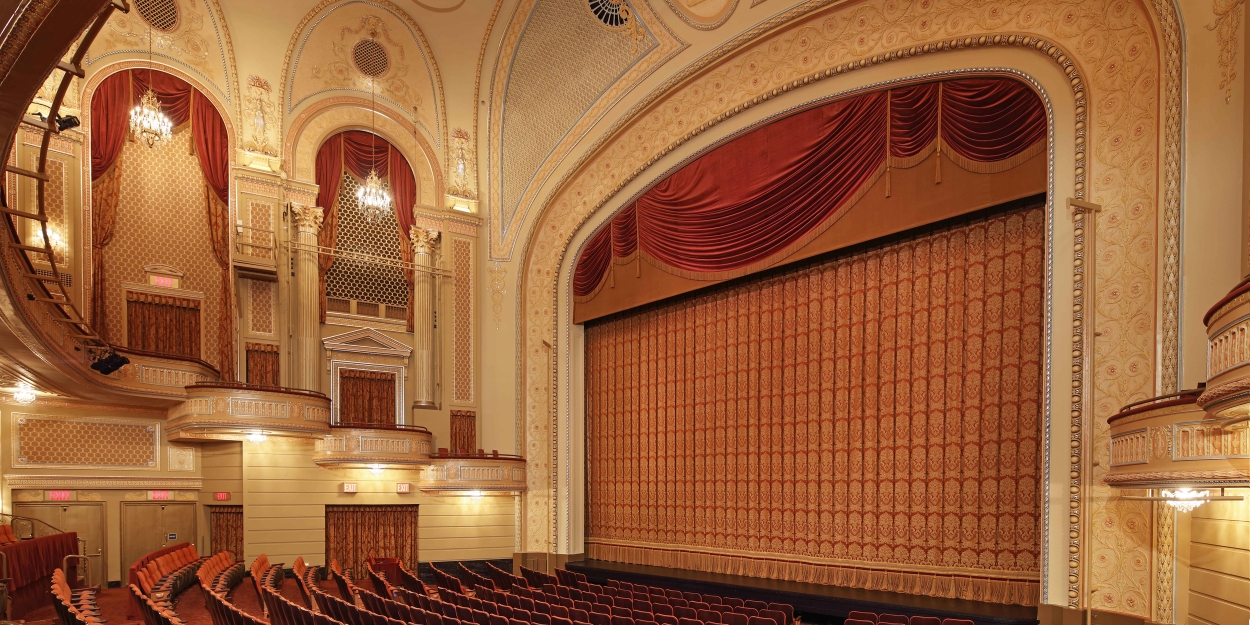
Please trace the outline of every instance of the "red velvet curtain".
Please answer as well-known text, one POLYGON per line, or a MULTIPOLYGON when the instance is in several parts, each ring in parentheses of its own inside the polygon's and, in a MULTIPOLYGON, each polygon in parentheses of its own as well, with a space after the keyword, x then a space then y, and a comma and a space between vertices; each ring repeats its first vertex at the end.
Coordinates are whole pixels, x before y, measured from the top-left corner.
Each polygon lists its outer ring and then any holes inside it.
POLYGON ((208 506, 210 514, 210 529, 211 553, 216 554, 226 550, 235 559, 243 558, 244 530, 242 505, 232 505, 230 506, 208 506))
POLYGON ((728 278, 762 268, 820 234, 839 210, 854 203, 887 167, 912 167, 939 148, 960 167, 987 174, 1016 166, 1045 149, 1046 114, 1039 98, 1028 86, 1010 79, 976 78, 912 86, 862 95, 792 115, 727 143, 671 174, 611 221, 611 251, 597 236, 585 246, 574 275, 574 296, 587 297, 597 290, 613 263, 603 257, 609 252, 616 263, 626 262, 638 252, 664 271, 692 278, 728 278))
POLYGON ((369 174, 371 170, 375 170, 379 178, 387 178, 389 171, 389 157, 390 143, 384 139, 374 134, 362 131, 346 131, 341 133, 343 138, 343 167, 355 177, 363 181, 369 174))
POLYGON ((450 410, 450 448, 453 453, 472 453, 477 449, 476 434, 476 412, 467 410, 450 410))
MULTIPOLYGON (((338 195, 343 173, 343 135, 339 134, 331 137, 323 143, 318 152, 315 163, 315 179, 319 186, 318 205, 324 210, 322 227, 318 235, 318 243, 321 247, 334 248, 337 242, 337 229, 338 195)), ((318 257, 319 281, 320 290, 324 294, 326 290, 326 275, 333 264, 335 257, 321 253, 318 257)), ((321 297, 319 307, 320 321, 324 323, 326 319, 326 309, 325 298, 321 297)))
POLYGON ((225 124, 215 107, 204 96, 192 93, 191 102, 191 117, 194 143, 205 181, 204 193, 214 255, 221 270, 221 283, 219 313, 217 322, 217 364, 223 380, 235 380, 234 316, 232 276, 230 265, 229 172, 229 140, 225 124))
MULTIPOLYGON (((389 149, 389 180, 394 199, 393 206, 400 236, 401 260, 407 263, 413 262, 413 250, 410 235, 411 228, 415 225, 413 210, 416 199, 416 184, 413 172, 406 159, 398 149, 389 149)), ((408 287, 406 330, 411 333, 414 329, 414 311, 413 290, 415 278, 414 270, 405 268, 404 272, 408 287)))
POLYGON ((195 89, 187 82, 179 78, 160 71, 139 69, 129 71, 133 82, 131 106, 136 106, 149 87, 155 92, 160 103, 162 112, 168 117, 176 128, 192 118, 192 100, 195 89))
POLYGON ((367 560, 371 556, 399 558, 407 568, 415 569, 419 558, 418 505, 326 505, 325 510, 325 545, 326 561, 337 560, 344 570, 350 569, 351 575, 358 579, 365 577, 367 560))
POLYGON ((118 72, 108 77, 98 86, 91 103, 92 213, 92 279, 91 320, 93 328, 101 338, 108 340, 107 331, 105 297, 106 290, 104 250, 111 243, 115 230, 120 188, 120 169, 118 165, 128 130, 127 113, 131 106, 131 82, 129 72, 118 72))
POLYGON ((173 297, 134 291, 126 291, 127 317, 127 343, 130 348, 150 352, 201 359, 201 304, 200 300, 173 297))
POLYGON ((127 116, 131 106, 131 83, 128 72, 118 72, 108 77, 100 83, 95 92, 91 104, 91 139, 92 181, 97 180, 112 168, 115 162, 120 155, 128 132, 127 116))
POLYGON ((279 346, 271 344, 247 342, 245 346, 246 350, 246 378, 248 384, 264 386, 280 386, 280 363, 279 346))
POLYGON ((341 369, 339 373, 339 389, 337 399, 339 403, 339 423, 350 423, 380 425, 394 425, 396 421, 396 376, 392 373, 347 369, 341 369))

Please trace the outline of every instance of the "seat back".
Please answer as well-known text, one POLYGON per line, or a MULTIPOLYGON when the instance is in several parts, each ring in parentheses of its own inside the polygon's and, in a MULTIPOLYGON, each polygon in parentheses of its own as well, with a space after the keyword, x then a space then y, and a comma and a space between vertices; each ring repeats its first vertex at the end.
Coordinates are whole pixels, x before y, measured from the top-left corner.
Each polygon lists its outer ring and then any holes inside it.
POLYGON ((881 614, 878 619, 878 624, 890 623, 898 625, 908 625, 908 617, 896 614, 881 614))
POLYGON ((721 613, 708 609, 697 610, 697 619, 706 623, 721 623, 721 613))
POLYGON ((863 611, 849 611, 847 618, 852 619, 869 621, 873 623, 876 623, 878 619, 878 615, 876 613, 863 611))

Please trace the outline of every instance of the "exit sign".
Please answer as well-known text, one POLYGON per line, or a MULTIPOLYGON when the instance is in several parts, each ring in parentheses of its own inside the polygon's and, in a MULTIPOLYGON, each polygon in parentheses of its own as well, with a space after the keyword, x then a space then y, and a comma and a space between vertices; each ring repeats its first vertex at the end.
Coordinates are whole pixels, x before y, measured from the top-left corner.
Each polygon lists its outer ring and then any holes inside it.
POLYGON ((164 501, 170 499, 170 491, 148 491, 148 499, 155 501, 164 501))
POLYGON ((70 501, 72 498, 72 491, 64 490, 60 490, 56 491, 48 491, 48 499, 51 501, 70 501))
POLYGON ((342 483, 342 492, 347 493, 357 493, 357 483, 342 483))
POLYGON ((214 492, 214 499, 217 501, 229 501, 231 497, 231 492, 214 492))

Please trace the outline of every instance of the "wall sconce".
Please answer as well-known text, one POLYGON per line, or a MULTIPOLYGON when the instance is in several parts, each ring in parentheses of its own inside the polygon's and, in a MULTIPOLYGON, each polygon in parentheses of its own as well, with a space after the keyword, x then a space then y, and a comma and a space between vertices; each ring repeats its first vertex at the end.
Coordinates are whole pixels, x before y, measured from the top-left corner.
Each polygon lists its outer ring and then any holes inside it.
POLYGON ((245 437, 248 442, 259 445, 267 440, 267 436, 263 432, 259 431, 248 433, 245 437))

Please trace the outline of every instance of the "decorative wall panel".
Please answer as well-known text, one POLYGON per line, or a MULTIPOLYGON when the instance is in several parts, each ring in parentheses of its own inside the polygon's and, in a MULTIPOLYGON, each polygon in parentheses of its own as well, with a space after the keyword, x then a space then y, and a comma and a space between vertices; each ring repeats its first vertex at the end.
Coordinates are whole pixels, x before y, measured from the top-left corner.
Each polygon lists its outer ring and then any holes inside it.
POLYGON ((12 468, 98 468, 159 470, 160 427, 153 422, 95 418, 64 418, 18 413, 12 413, 12 468))
POLYGON ((472 241, 453 237, 451 241, 451 261, 453 273, 453 327, 452 350, 453 382, 453 402, 474 402, 474 375, 473 360, 474 346, 475 298, 472 241))
POLYGON ((810 264, 588 328, 586 336, 588 463, 588 557, 600 559, 1006 603, 1037 604, 1039 597, 1039 513, 1043 295, 1045 214, 1040 207, 993 217, 833 260, 810 264))
POLYGON ((274 318, 275 304, 274 299, 275 283, 257 280, 245 280, 248 287, 250 307, 248 312, 249 318, 249 328, 252 333, 266 335, 274 335, 274 318))
POLYGON ((181 288, 205 293, 201 317, 204 321, 203 359, 220 369, 218 342, 219 324, 213 321, 220 318, 222 272, 212 249, 201 168, 191 149, 191 132, 185 129, 175 133, 169 145, 155 151, 141 143, 127 142, 123 148, 120 198, 114 239, 105 252, 107 288, 106 300, 109 337, 125 337, 125 293, 121 282, 147 283, 144 266, 156 264, 169 265, 184 273, 181 288), (162 241, 160 246, 151 245, 152 241, 162 241))

